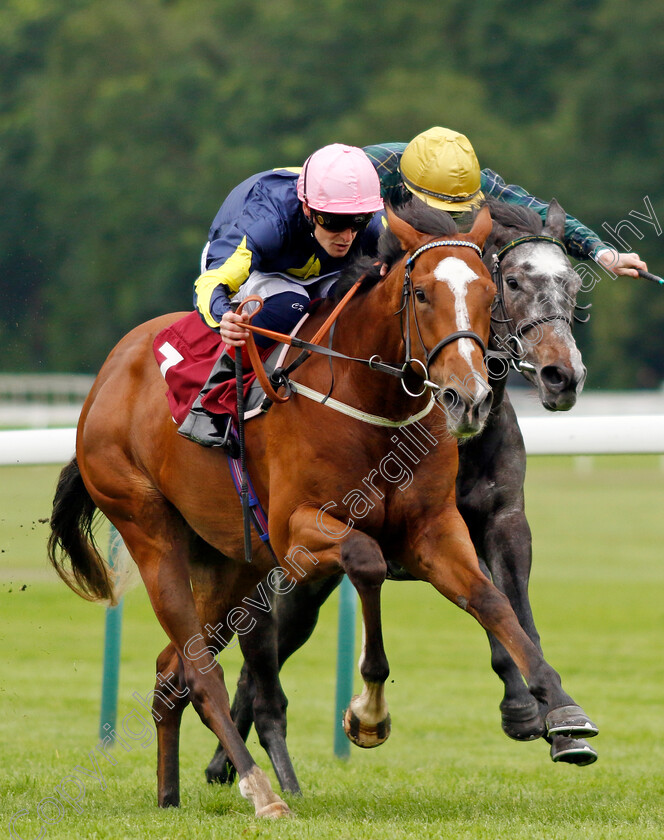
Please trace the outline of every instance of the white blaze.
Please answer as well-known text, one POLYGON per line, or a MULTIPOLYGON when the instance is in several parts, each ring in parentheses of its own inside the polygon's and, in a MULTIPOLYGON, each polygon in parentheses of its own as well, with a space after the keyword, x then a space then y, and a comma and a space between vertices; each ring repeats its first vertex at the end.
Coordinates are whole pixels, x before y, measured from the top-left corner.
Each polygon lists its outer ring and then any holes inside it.
MULTIPOLYGON (((569 304, 569 293, 574 294, 574 288, 568 293, 563 278, 572 270, 568 259, 558 246, 546 243, 534 243, 531 251, 526 247, 522 256, 514 262, 514 268, 526 273, 535 271, 540 289, 539 307, 531 306, 531 315, 533 319, 554 311, 565 312, 569 304)), ((552 329, 564 343, 569 353, 568 362, 580 381, 585 376, 581 353, 576 346, 570 328, 563 319, 550 322, 552 329)), ((576 392, 580 394, 583 386, 582 382, 576 392)), ((530 337, 532 341, 535 334, 534 329, 530 337)))
MULTIPOLYGON (((566 256, 557 246, 553 245, 538 249, 536 260, 536 269, 538 273, 546 273, 552 275, 564 274, 569 268, 569 264, 566 256)), ((524 258, 527 262, 528 257, 524 258)))
POLYGON ((538 242, 531 250, 525 249, 521 258, 515 261, 514 268, 528 274, 536 274, 540 290, 540 312, 533 310, 533 317, 550 310, 551 304, 557 308, 563 306, 566 298, 564 285, 560 281, 571 268, 566 256, 557 246, 538 242))
MULTIPOLYGON (((468 285, 477 279, 478 275, 474 273, 464 261, 456 257, 447 257, 439 263, 434 271, 435 280, 446 283, 453 293, 455 301, 455 310, 457 330, 471 330, 470 321, 466 299, 468 285)), ((472 369, 471 353, 473 349, 473 340, 463 338, 458 341, 460 354, 467 362, 472 369)))

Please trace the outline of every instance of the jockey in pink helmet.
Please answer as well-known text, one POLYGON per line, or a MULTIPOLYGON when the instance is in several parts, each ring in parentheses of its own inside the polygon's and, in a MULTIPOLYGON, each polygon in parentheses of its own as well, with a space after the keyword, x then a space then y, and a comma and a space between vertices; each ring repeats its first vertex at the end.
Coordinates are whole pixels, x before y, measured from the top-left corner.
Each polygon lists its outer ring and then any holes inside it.
MULTIPOLYGON (((242 346, 247 333, 242 326, 248 315, 236 315, 231 305, 255 293, 264 300, 263 309, 253 319, 254 324, 279 332, 289 332, 301 318, 311 299, 328 294, 339 272, 356 254, 375 254, 378 238, 384 227, 379 178, 372 164, 360 148, 334 143, 313 153, 299 169, 278 169, 259 173, 238 185, 225 200, 211 226, 202 262, 202 273, 195 282, 194 303, 201 317, 210 328, 218 331, 227 346, 242 346)), ((179 430, 181 434, 207 446, 228 445, 227 421, 220 428, 220 415, 210 416, 202 407, 199 397, 179 430)), ((233 375, 228 354, 222 354, 201 394, 233 375)), ((257 345, 268 346, 269 340, 256 336, 257 345)))
POLYGON ((360 148, 339 144, 332 144, 313 153, 305 162, 297 181, 297 194, 300 201, 309 206, 324 213, 342 215, 372 214, 384 207, 380 192, 380 182, 375 178, 376 173, 374 167, 366 167, 366 154, 360 148))

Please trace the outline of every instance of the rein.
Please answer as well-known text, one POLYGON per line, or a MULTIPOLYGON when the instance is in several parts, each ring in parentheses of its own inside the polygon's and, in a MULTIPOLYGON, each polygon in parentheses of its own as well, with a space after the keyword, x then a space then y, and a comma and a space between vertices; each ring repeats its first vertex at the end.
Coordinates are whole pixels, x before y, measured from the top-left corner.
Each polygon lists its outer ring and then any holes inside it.
MULTIPOLYGON (((269 400, 279 403, 286 402, 291 396, 287 393, 283 398, 277 394, 275 388, 282 384, 288 385, 287 375, 284 382, 276 380, 274 389, 260 359, 253 337, 251 333, 256 333, 270 338, 277 342, 306 349, 288 368, 286 372, 291 372, 310 356, 311 352, 322 352, 323 348, 319 344, 334 324, 340 313, 357 291, 367 274, 363 274, 352 286, 337 305, 313 337, 310 343, 285 334, 247 324, 243 325, 250 333, 247 343, 247 348, 253 368, 261 385, 269 400)), ((256 295, 252 295, 243 300, 236 311, 240 313, 247 302, 257 302, 257 309, 252 313, 251 318, 263 307, 263 299, 256 295)))
MULTIPOLYGON (((418 256, 432 248, 456 246, 470 247, 482 257, 482 250, 474 243, 458 240, 436 240, 420 247, 407 259, 400 308, 396 314, 401 314, 402 335, 405 345, 405 360, 401 365, 383 362, 379 355, 375 354, 368 359, 352 357, 319 344, 332 327, 341 312, 356 292, 366 276, 359 278, 338 304, 312 339, 308 341, 248 324, 243 325, 250 333, 247 343, 250 358, 258 379, 269 401, 281 403, 288 401, 292 392, 308 396, 305 392, 311 390, 290 381, 289 374, 310 356, 312 352, 332 358, 359 363, 373 370, 399 378, 404 391, 411 397, 421 397, 427 389, 438 390, 436 385, 428 379, 430 365, 441 350, 450 343, 463 338, 471 339, 478 343, 485 354, 486 348, 481 337, 470 330, 459 330, 445 337, 430 352, 426 347, 422 338, 413 299, 414 291, 410 270, 418 256), (305 351, 286 368, 275 370, 270 378, 266 375, 251 332, 305 351), (419 340, 425 355, 426 364, 411 355, 410 315, 411 307, 419 340), (405 380, 407 373, 412 372, 414 363, 422 369, 422 390, 416 393, 408 389, 405 380), (287 392, 282 396, 277 394, 276 389, 283 386, 287 392), (404 312, 406 316, 406 327, 404 335, 404 312)), ((252 315, 259 311, 264 302, 257 296, 249 296, 242 301, 236 312, 241 312, 244 305, 250 302, 255 302, 259 305, 252 315)), ((329 397, 324 403, 329 404, 329 397)))
MULTIPOLYGON (((266 374, 252 335, 247 339, 247 346, 252 365, 259 381, 268 398, 273 402, 284 403, 290 398, 291 383, 288 375, 314 353, 326 356, 359 363, 379 372, 395 376, 403 380, 404 372, 403 367, 384 363, 377 354, 368 359, 349 356, 316 343, 322 340, 332 327, 342 310, 358 289, 365 275, 362 276, 345 295, 313 338, 309 341, 249 324, 243 326, 251 333, 256 333, 304 351, 287 369, 276 369, 270 378, 266 374), (284 386, 287 392, 284 396, 278 395, 275 389, 284 386)), ((263 300, 257 296, 248 296, 241 303, 236 312, 241 312, 244 304, 255 301, 258 305, 252 316, 262 309, 263 300)))

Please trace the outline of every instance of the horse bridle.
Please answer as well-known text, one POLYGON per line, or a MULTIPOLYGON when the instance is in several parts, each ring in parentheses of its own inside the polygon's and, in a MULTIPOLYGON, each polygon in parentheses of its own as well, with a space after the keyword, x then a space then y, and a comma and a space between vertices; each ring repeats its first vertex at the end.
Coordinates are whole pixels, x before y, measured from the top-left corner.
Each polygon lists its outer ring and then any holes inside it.
MULTIPOLYGON (((406 261, 404 280, 400 307, 395 314, 400 314, 402 338, 405 345, 405 360, 401 365, 387 364, 376 353, 369 359, 348 356, 333 349, 305 341, 296 337, 291 337, 289 343, 294 347, 301 348, 304 352, 285 368, 277 368, 270 377, 271 384, 276 388, 281 387, 290 390, 289 375, 308 358, 311 352, 338 359, 360 363, 374 370, 394 376, 400 379, 403 389, 409 396, 416 397, 422 396, 428 388, 438 391, 438 386, 428 379, 430 365, 441 350, 450 343, 463 338, 474 340, 486 355, 486 347, 481 337, 473 331, 461 330, 452 333, 437 343, 431 351, 427 349, 422 337, 413 300, 414 292, 411 275, 411 268, 416 259, 424 252, 434 247, 455 246, 470 247, 482 257, 482 250, 474 243, 458 240, 438 240, 419 247, 406 261), (425 363, 411 354, 410 312, 411 307, 418 337, 425 355, 425 363), (422 390, 416 393, 408 389, 405 380, 408 372, 413 372, 414 363, 421 367, 422 390), (404 313, 406 317, 406 326, 404 332, 404 313)), ((330 334, 330 346, 333 333, 333 328, 330 334)))
POLYGON ((482 249, 474 243, 461 240, 436 240, 420 247, 408 258, 406 262, 401 302, 401 306, 397 313, 401 315, 401 331, 405 346, 405 359, 402 369, 403 375, 401 381, 404 391, 411 396, 418 397, 424 393, 427 387, 432 388, 437 388, 434 383, 429 380, 429 372, 431 364, 443 348, 455 341, 466 338, 476 342, 481 348, 483 355, 486 355, 486 346, 481 337, 473 331, 467 330, 459 330, 450 334, 437 343, 432 349, 428 350, 422 337, 414 301, 414 289, 411 274, 411 268, 418 257, 423 253, 435 247, 453 247, 457 246, 473 248, 482 259, 482 249), (411 392, 405 384, 406 369, 413 370, 413 363, 419 364, 423 372, 423 390, 418 393, 411 392), (419 341, 425 355, 425 364, 411 355, 411 344, 410 315, 411 310, 419 341))
MULTIPOLYGON (((545 315, 517 325, 507 310, 504 291, 504 284, 501 263, 505 255, 515 248, 523 244, 531 242, 544 242, 556 245, 567 255, 567 248, 562 241, 554 237, 541 234, 532 234, 513 239, 500 248, 493 256, 492 275, 497 291, 491 317, 492 324, 491 329, 501 346, 507 348, 511 363, 517 370, 532 369, 530 365, 522 361, 525 352, 521 341, 525 333, 534 328, 543 324, 558 320, 564 321, 568 326, 572 327, 572 318, 562 312, 545 315), (494 328, 494 324, 506 324, 508 328, 508 334, 506 338, 499 336, 494 328), (495 315, 498 308, 501 312, 502 318, 495 315)), ((574 315, 574 320, 582 322, 585 320, 574 315)), ((490 351, 492 355, 501 355, 499 351, 490 351)), ((575 308, 588 310, 589 306, 575 308)))

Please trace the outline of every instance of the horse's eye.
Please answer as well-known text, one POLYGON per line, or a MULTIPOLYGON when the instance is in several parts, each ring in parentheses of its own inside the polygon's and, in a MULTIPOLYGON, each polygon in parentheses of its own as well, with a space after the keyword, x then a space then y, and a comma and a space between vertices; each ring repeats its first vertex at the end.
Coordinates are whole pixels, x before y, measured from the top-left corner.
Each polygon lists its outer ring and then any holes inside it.
POLYGON ((415 291, 415 295, 418 301, 423 302, 427 301, 426 300, 426 295, 424 291, 420 288, 416 288, 415 291))
POLYGON ((517 278, 513 276, 508 276, 505 278, 505 282, 508 287, 513 290, 518 288, 519 286, 517 278))

